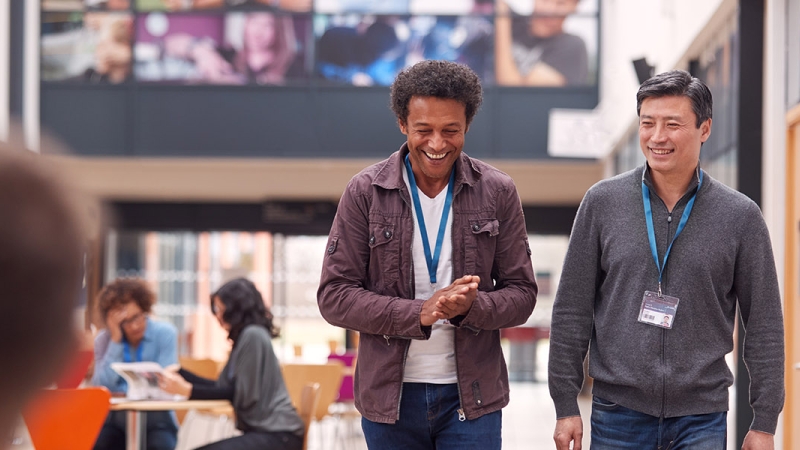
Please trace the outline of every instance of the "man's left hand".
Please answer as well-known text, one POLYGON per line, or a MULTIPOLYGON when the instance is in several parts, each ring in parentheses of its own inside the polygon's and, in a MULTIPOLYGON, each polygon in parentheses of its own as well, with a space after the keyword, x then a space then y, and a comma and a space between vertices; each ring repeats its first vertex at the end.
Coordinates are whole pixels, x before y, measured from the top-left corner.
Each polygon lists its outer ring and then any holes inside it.
POLYGON ((743 442, 742 450, 774 450, 774 436, 770 434, 753 430, 749 430, 743 442))
POLYGON ((467 275, 453 282, 452 286, 460 286, 468 288, 464 294, 457 294, 440 297, 436 304, 436 310, 441 312, 446 318, 450 319, 460 315, 464 315, 468 313, 474 301, 477 297, 478 287, 480 280, 479 276, 473 276, 467 275))

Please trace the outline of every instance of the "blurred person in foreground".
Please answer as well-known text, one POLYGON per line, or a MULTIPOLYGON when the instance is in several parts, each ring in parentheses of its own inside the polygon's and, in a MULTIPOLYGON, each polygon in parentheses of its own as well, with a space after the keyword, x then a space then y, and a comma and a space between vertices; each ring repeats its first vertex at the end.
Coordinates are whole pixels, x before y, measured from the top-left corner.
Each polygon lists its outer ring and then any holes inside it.
MULTIPOLYGON (((120 278, 105 286, 96 297, 100 314, 107 327, 100 331, 95 340, 95 370, 91 381, 93 385, 107 387, 113 394, 124 395, 127 390, 127 384, 121 376, 111 368, 111 364, 117 362, 155 362, 164 367, 177 364, 177 329, 171 324, 149 318, 156 297, 144 280, 120 278)), ((147 414, 146 429, 146 443, 149 450, 172 450, 177 441, 177 427, 174 415, 171 411, 152 411, 147 414)), ((110 411, 95 444, 95 450, 108 450, 124 448, 126 440, 126 411, 110 411)))
POLYGON ((773 436, 784 401, 784 340, 780 293, 768 230, 757 204, 709 176, 699 165, 701 147, 712 131, 712 95, 706 85, 686 72, 677 70, 656 75, 643 83, 637 94, 640 146, 646 158, 646 165, 596 184, 586 194, 577 213, 552 314, 548 381, 558 418, 554 435, 557 450, 581 449, 582 425, 577 399, 584 378, 583 361, 589 348, 589 374, 593 379, 591 449, 726 449, 729 386, 735 381, 724 357, 734 349, 733 333, 738 305, 746 335, 743 354, 751 379, 749 394, 755 416, 744 441, 743 449, 774 449, 773 436))
MULTIPOLYGON (((49 166, 41 156, 16 146, 0 142, 0 287, 0 304, 2 311, 0 318, 0 428, 0 448, 4 448, 21 410, 37 389, 54 383, 77 350, 79 334, 75 328, 74 318, 83 279, 83 258, 87 237, 86 217, 77 194, 56 169, 49 166)), ((55 151, 55 144, 42 140, 43 151, 55 151)))
POLYGON ((398 74, 391 88, 391 106, 407 142, 387 159, 363 170, 350 181, 342 197, 329 236, 317 299, 323 317, 331 324, 360 332, 359 360, 355 375, 355 405, 363 417, 362 426, 369 449, 501 449, 501 410, 509 401, 508 375, 500 344, 499 329, 523 324, 533 312, 537 293, 521 202, 510 176, 462 152, 466 134, 483 99, 479 77, 467 66, 452 62, 428 60, 416 64, 398 74))
POLYGON ((565 32, 563 27, 567 16, 575 12, 580 0, 535 0, 532 17, 511 17, 510 9, 505 0, 497 0, 496 32, 496 60, 498 84, 517 86, 551 86, 584 85, 588 83, 588 58, 586 46, 582 38, 565 32))
POLYGON ((236 419, 236 426, 244 434, 202 446, 202 450, 301 450, 303 446, 304 423, 293 406, 283 379, 280 366, 270 340, 279 335, 279 329, 273 323, 273 315, 265 305, 262 295, 251 281, 243 278, 237 278, 226 283, 211 295, 211 310, 234 345, 230 356, 217 380, 205 379, 183 369, 176 373, 167 370, 160 378, 160 387, 167 392, 182 395, 192 399, 226 399, 232 403, 236 419))

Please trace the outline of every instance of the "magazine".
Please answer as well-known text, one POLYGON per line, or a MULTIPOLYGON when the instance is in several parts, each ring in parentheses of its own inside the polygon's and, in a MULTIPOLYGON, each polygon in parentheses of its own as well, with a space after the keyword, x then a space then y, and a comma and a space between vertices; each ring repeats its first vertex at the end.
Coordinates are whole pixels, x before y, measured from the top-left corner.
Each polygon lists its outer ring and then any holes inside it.
POLYGON ((126 398, 130 400, 185 400, 185 396, 167 393, 159 388, 158 378, 157 374, 162 373, 164 369, 157 363, 153 362, 136 362, 128 363, 116 362, 111 364, 111 368, 115 371, 127 382, 128 388, 126 398))

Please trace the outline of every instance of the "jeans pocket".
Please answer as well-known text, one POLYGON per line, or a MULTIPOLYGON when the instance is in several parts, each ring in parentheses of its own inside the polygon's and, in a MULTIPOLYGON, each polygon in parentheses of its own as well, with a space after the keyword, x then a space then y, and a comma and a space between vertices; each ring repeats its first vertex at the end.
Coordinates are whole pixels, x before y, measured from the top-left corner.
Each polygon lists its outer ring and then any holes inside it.
POLYGON ((596 396, 593 396, 592 401, 592 407, 600 410, 607 411, 612 411, 618 408, 619 405, 596 396))

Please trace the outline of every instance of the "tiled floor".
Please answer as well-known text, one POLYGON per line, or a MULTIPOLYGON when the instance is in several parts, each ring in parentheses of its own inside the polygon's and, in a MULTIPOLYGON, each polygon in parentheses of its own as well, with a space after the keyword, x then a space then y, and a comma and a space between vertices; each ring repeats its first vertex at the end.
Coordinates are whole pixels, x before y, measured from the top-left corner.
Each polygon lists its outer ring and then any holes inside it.
MULTIPOLYGON (((549 395, 547 384, 542 382, 534 383, 511 383, 511 402, 503 411, 503 450, 552 450, 554 446, 552 436, 555 424, 555 411, 549 395)), ((339 435, 345 439, 336 438, 337 422, 330 417, 319 423, 312 423, 308 450, 367 450, 360 427, 360 420, 339 424, 339 435)), ((584 418, 584 435, 589 436, 588 415, 591 399, 580 397, 580 405, 584 418)), ((588 438, 584 438, 584 448, 588 448, 588 438)))

